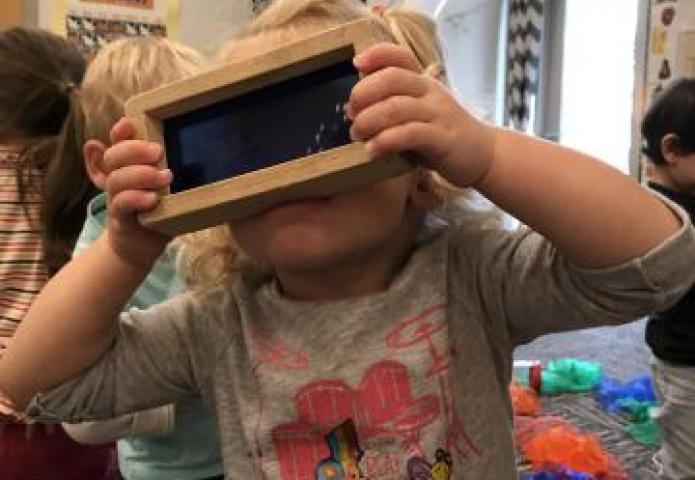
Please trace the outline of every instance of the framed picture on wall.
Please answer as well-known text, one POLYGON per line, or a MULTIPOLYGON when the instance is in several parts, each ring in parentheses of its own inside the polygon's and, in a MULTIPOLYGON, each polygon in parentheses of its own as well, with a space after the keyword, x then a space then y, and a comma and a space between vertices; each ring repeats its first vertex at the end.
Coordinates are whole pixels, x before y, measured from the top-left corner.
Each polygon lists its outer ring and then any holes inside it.
POLYGON ((178 29, 179 0, 59 0, 55 2, 53 28, 59 34, 65 33, 70 42, 77 46, 89 60, 98 49, 110 42, 119 38, 137 36, 166 36, 176 38, 178 29))

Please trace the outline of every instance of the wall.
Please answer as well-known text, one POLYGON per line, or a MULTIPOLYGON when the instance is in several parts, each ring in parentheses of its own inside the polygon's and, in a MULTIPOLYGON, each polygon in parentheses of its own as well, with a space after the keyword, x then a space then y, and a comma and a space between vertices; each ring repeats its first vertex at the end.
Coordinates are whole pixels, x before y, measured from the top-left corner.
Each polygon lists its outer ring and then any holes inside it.
POLYGON ((633 101, 635 32, 638 24, 638 3, 634 0, 613 0, 606 2, 599 0, 567 0, 562 71, 562 95, 560 131, 560 143, 592 155, 627 173, 629 169, 629 153, 631 141, 631 124, 633 101), (601 15, 596 15, 596 6, 601 4, 601 15))
POLYGON ((447 58, 447 66, 453 90, 459 99, 489 121, 501 121, 502 105, 498 88, 500 79, 498 62, 500 51, 499 37, 502 14, 503 0, 394 0, 390 4, 400 4, 404 6, 419 9, 431 16, 436 16, 447 58))
POLYGON ((223 41, 235 32, 249 20, 251 16, 250 4, 245 0, 181 0, 181 41, 204 52, 211 53, 215 51, 223 41))
POLYGON ((443 7, 437 19, 447 55, 447 65, 452 87, 460 100, 471 107, 488 120, 493 121, 500 118, 502 104, 498 94, 499 73, 498 69, 499 47, 499 34, 501 14, 501 6, 499 0, 450 0, 443 7))
MULTIPOLYGON (((199 49, 204 52, 209 53, 215 50, 227 37, 231 35, 251 17, 250 3, 246 0, 179 0, 181 10, 180 15, 181 20, 180 41, 199 49)), ((26 3, 37 5, 37 25, 49 29, 52 25, 55 4, 55 0, 26 0, 26 3)))
POLYGON ((646 88, 646 78, 648 42, 649 33, 648 31, 650 11, 650 0, 639 0, 638 23, 635 38, 634 86, 633 91, 633 103, 631 129, 630 162, 630 175, 639 180, 646 180, 642 172, 641 157, 641 136, 640 129, 641 119, 645 110, 646 88))
POLYGON ((0 0, 0 29, 21 24, 23 19, 23 15, 22 0, 0 0))

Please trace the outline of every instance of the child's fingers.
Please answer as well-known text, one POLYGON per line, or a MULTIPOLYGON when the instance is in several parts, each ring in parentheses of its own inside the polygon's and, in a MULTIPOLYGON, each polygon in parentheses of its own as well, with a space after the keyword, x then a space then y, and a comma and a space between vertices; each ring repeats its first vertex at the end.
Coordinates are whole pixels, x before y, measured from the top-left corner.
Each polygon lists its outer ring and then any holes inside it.
POLYGON ((393 96, 384 101, 372 105, 363 111, 355 118, 350 131, 352 139, 356 141, 367 141, 382 131, 395 126, 412 122, 421 122, 426 123, 432 121, 435 117, 434 113, 427 103, 415 98, 407 96, 393 96))
POLYGON ((157 193, 149 191, 125 190, 110 198, 109 207, 109 215, 113 218, 125 218, 130 217, 137 213, 149 211, 156 207, 159 197, 157 193))
POLYGON ((428 91, 428 80, 421 75, 401 68, 389 67, 362 79, 352 90, 348 104, 348 115, 353 118, 370 105, 383 100, 391 96, 400 95, 418 97, 425 95, 428 91))
POLYGON ((371 158, 373 158, 410 151, 419 153, 424 158, 434 158, 443 154, 442 139, 436 128, 430 124, 419 122, 409 122, 383 131, 369 141, 368 146, 371 158))
POLYGON ((107 177, 106 184, 106 189, 110 196, 113 197, 121 192, 130 190, 149 191, 154 191, 166 188, 170 183, 172 179, 172 175, 171 171, 167 169, 161 170, 151 166, 141 165, 135 165, 121 168, 113 172, 107 177))
POLYGON ((135 138, 136 130, 135 126, 131 120, 125 117, 123 117, 113 126, 110 132, 110 138, 112 145, 125 140, 129 140, 135 138))
POLYGON ((132 165, 154 165, 158 163, 162 154, 162 149, 159 144, 152 142, 147 142, 139 140, 128 140, 118 143, 106 150, 104 157, 104 164, 107 172, 112 172, 121 168, 132 165))
POLYGON ((4 393, 0 392, 0 421, 8 421, 13 422, 21 420, 20 415, 15 411, 15 407, 12 401, 4 393))
POLYGON ((420 73, 423 69, 416 57, 408 48, 392 43, 379 43, 369 48, 354 58, 353 62, 356 68, 366 75, 389 66, 398 67, 420 73))

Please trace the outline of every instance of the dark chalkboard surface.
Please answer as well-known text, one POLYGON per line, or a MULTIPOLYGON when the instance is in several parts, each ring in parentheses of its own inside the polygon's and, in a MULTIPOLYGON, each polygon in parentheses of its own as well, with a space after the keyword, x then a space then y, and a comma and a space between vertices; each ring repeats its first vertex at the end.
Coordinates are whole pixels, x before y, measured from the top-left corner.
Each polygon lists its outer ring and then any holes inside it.
POLYGON ((348 122, 345 117, 344 106, 354 85, 359 81, 359 75, 350 60, 184 114, 162 121, 168 166, 175 176, 170 191, 175 193, 236 176, 350 143, 348 122))

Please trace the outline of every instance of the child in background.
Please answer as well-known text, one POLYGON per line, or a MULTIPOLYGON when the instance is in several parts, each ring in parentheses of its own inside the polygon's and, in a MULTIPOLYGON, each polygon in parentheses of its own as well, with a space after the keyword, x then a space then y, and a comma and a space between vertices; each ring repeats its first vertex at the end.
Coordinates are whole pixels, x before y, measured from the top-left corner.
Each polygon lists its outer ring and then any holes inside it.
MULTIPOLYGON (((162 147, 134 139, 134 125, 124 119, 111 132, 114 145, 105 152, 109 214, 107 231, 96 243, 62 270, 35 302, 12 347, 0 363, 0 388, 31 418, 107 417, 201 392, 215 406, 228 478, 318 479, 339 478, 412 479, 437 478, 507 479, 516 477, 508 388, 514 346, 546 333, 627 321, 675 302, 695 279, 695 236, 688 216, 605 164, 578 152, 480 122, 465 111, 429 72, 442 71, 433 24, 421 15, 388 9, 374 19, 400 43, 375 45, 353 60, 364 77, 353 90, 347 106, 355 139, 366 141, 372 157, 407 151, 419 156, 422 166, 412 172, 339 194, 278 204, 255 216, 218 228, 218 235, 228 239, 224 250, 218 242, 197 259, 217 261, 216 286, 199 288, 146 311, 119 312, 165 248, 168 239, 140 227, 136 215, 157 205, 157 191, 171 182, 171 172, 157 169, 162 147), (455 187, 473 187, 531 227, 508 231, 461 212, 466 206, 438 194, 435 172, 455 187), (44 333, 53 324, 62 335, 44 333), (31 384, 19 373, 31 371, 31 384)), ((247 57, 372 14, 356 0, 279 0, 269 5, 228 52, 228 58, 247 57)))
MULTIPOLYGON (((656 389, 662 402, 662 406, 656 419, 662 428, 663 438, 661 450, 657 457, 661 466, 660 477, 671 480, 695 478, 695 324, 692 318, 695 313, 695 288, 691 288, 685 296, 674 306, 651 316, 647 324, 646 339, 654 354, 653 370, 656 389)), ((695 78, 677 80, 657 97, 642 121, 641 129, 644 142, 643 152, 649 161, 649 186, 686 210, 692 220, 695 216, 695 78)))
MULTIPOLYGON (((57 136, 62 129, 69 128, 72 121, 69 114, 73 91, 81 82, 85 66, 83 58, 63 39, 46 31, 17 27, 0 32, 0 350, 0 355, 11 341, 16 328, 23 319, 29 306, 48 279, 49 272, 60 268, 49 268, 40 224, 43 202, 43 191, 51 181, 49 174, 57 136)), ((0 476, 7 479, 22 480, 74 479, 78 478, 105 479, 116 477, 113 447, 87 447, 73 442, 58 425, 9 423, 0 427, 0 476)), ((83 212, 74 212, 76 222, 83 222, 83 212)), ((81 199, 70 189, 71 201, 79 203, 81 199)))
MULTIPOLYGON (((117 40, 101 49, 88 67, 82 87, 76 92, 84 122, 83 130, 75 129, 62 139, 62 145, 83 145, 82 149, 61 151, 60 168, 55 169, 56 179, 81 178, 81 184, 73 180, 70 189, 55 189, 45 197, 56 213, 64 211, 70 202, 70 192, 89 188, 83 183, 94 184, 101 192, 106 188, 105 152, 110 144, 109 129, 124 115, 124 101, 137 94, 202 72, 205 66, 203 58, 192 49, 162 38, 150 37, 117 40)), ((198 395, 158 408, 127 415, 111 421, 65 425, 66 431, 78 441, 97 444, 117 440, 119 464, 122 476, 128 480, 197 480, 221 476, 223 471, 216 423, 213 414, 198 395)), ((183 288, 176 277, 175 264, 176 248, 167 249, 125 307, 144 309, 166 300, 183 288)), ((81 252, 99 237, 106 225, 106 196, 102 194, 92 200, 87 209, 87 219, 74 251, 81 252)))

